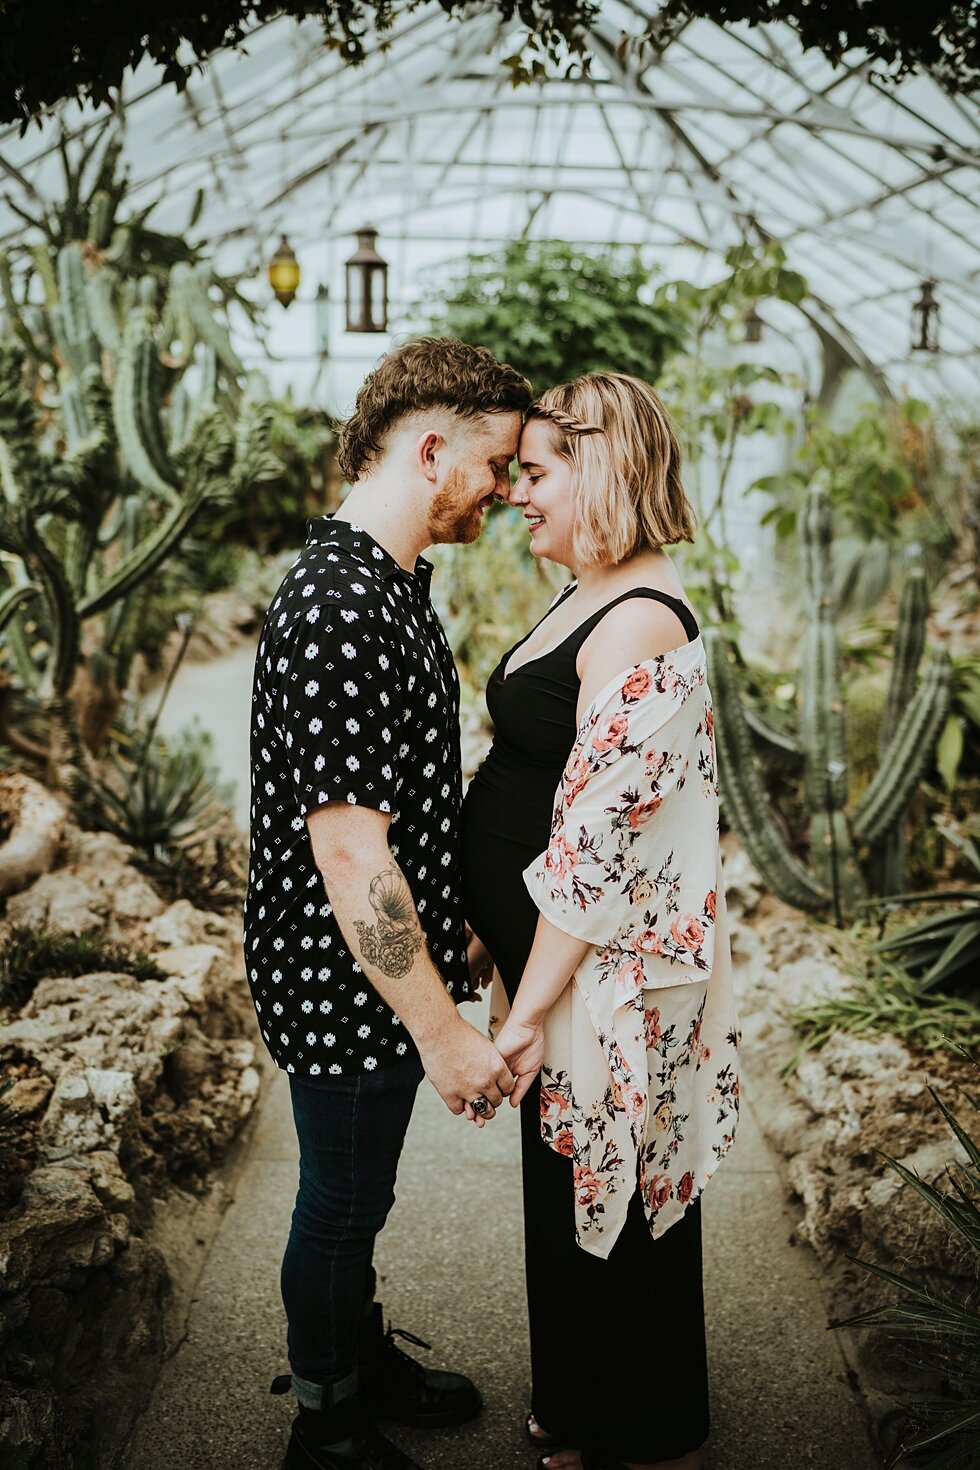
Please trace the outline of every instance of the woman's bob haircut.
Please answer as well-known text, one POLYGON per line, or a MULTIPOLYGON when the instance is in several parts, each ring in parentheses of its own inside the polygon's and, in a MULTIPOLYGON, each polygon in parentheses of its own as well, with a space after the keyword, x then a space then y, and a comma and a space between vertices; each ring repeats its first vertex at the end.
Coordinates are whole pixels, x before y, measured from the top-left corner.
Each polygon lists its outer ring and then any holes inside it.
POLYGON ((615 565, 642 551, 694 540, 695 516, 681 481, 681 450, 674 426, 659 396, 648 384, 634 377, 616 373, 594 373, 548 389, 528 409, 527 420, 542 419, 551 425, 553 451, 570 464, 576 512, 572 548, 578 564, 615 565))

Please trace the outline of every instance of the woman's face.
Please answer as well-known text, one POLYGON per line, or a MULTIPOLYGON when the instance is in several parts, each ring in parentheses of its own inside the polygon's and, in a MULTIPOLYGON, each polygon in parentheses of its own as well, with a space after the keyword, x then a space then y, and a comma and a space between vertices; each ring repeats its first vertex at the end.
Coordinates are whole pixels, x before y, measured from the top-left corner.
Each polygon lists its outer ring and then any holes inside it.
POLYGON ((509 503, 521 509, 529 529, 532 554, 571 567, 573 563, 572 538, 574 523, 571 465, 554 451, 551 426, 542 419, 531 419, 522 430, 518 452, 520 474, 509 495, 509 503))

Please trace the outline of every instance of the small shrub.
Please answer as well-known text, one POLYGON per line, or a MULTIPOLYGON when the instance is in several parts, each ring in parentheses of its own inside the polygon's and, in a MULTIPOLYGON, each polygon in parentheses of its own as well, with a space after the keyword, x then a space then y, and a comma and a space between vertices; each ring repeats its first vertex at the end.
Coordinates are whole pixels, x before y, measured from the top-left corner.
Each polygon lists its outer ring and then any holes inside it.
POLYGON ((165 973, 142 951, 109 942, 98 929, 89 929, 76 934, 69 934, 19 925, 12 928, 6 938, 0 954, 0 1010, 18 1011, 27 1003, 40 980, 51 976, 72 977, 102 971, 127 974, 141 982, 166 979, 165 973))

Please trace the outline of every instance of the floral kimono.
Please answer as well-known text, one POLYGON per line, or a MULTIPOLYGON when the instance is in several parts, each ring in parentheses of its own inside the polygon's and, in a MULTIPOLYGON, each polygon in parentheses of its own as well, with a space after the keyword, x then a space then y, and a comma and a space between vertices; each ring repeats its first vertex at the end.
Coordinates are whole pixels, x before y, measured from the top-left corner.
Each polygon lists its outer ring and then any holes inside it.
POLYGON ((735 1068, 738 1037, 718 829, 718 803, 712 713, 703 643, 700 638, 621 673, 601 691, 582 720, 556 796, 549 846, 524 872, 525 882, 539 910, 558 928, 593 945, 546 1019, 541 1099, 541 1132, 548 1145, 573 1160, 577 1241, 588 1252, 606 1258, 620 1232, 637 1182, 654 1237, 665 1232, 697 1197, 731 1144, 737 1120, 739 1086, 735 1068))

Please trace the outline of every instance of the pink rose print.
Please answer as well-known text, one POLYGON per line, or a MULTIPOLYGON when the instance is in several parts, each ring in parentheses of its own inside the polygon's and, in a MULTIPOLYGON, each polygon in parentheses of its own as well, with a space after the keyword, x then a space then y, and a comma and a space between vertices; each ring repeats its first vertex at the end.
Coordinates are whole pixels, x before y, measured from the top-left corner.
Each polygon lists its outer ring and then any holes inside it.
POLYGON ((588 782, 590 773, 588 761, 583 757, 578 757, 566 770, 563 776, 564 796, 566 803, 571 803, 584 788, 588 782))
POLYGON ((716 892, 713 890, 706 895, 705 904, 705 913, 709 919, 713 921, 716 916, 716 892))
POLYGON ((553 1144, 555 1151, 567 1157, 572 1155, 574 1150, 573 1133, 568 1129, 564 1130, 555 1137, 553 1144))
POLYGON ((693 1176, 690 1172, 686 1172, 678 1183, 677 1190, 678 1198, 682 1204, 686 1204, 690 1199, 693 1192, 694 1182, 693 1176))
POLYGON ((625 698, 638 699, 645 695, 653 681, 652 676, 647 669, 637 668, 629 676, 622 687, 622 694, 625 698))
POLYGON ((576 850, 567 842, 562 833, 558 833, 552 840, 546 852, 545 859, 545 870, 557 879, 562 879, 569 875, 576 866, 577 856, 576 850))
POLYGON ((602 1182, 591 1168, 577 1164, 574 1168, 574 1187, 577 1203, 581 1206, 586 1206, 595 1202, 602 1192, 602 1182))
POLYGON ((643 987, 645 975, 641 964, 637 959, 630 958, 623 961, 616 972, 616 990, 617 996, 630 996, 643 987))
POLYGON ((633 1121, 641 1117, 645 1109, 646 1100, 642 1091, 635 1087, 629 1085, 622 1087, 622 1102, 623 1108, 629 1120, 633 1121))
POLYGON ((669 1176, 663 1175, 654 1175, 648 1186, 648 1197, 650 1208, 658 1212, 669 1199, 672 1186, 672 1182, 669 1176))
POLYGON ((635 831, 648 820, 657 810, 661 804, 661 799, 658 795, 647 801, 638 803, 631 808, 628 815, 628 821, 631 828, 635 831))
POLYGON ((593 741, 593 748, 597 751, 603 753, 612 748, 622 746, 628 732, 629 722, 626 714, 614 714, 607 720, 600 733, 596 735, 593 741))
POLYGON ((702 922, 694 915, 688 914, 677 917, 671 924, 671 933, 678 944, 692 951, 696 950, 703 942, 705 937, 705 928, 702 922))
POLYGON ((552 1123, 556 1122, 562 1113, 568 1110, 569 1102, 563 1095, 550 1089, 542 1088, 540 1094, 540 1111, 543 1118, 552 1123))
POLYGON ((662 955, 664 951, 663 937, 657 930, 647 929, 636 935, 633 940, 634 948, 643 954, 662 955))
POLYGON ((645 1024, 645 1039, 647 1048, 651 1049, 657 1045, 661 1038, 660 1013, 657 1007, 644 1010, 645 1024))

